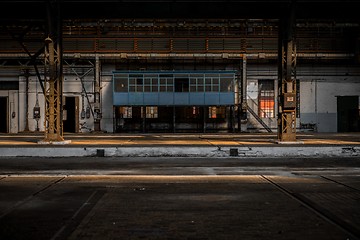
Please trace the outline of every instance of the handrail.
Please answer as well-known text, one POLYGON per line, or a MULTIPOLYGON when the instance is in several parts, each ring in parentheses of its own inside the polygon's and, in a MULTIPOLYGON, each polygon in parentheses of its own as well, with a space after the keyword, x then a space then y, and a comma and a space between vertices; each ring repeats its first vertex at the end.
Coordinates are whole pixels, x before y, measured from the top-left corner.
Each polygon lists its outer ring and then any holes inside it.
POLYGON ((264 115, 266 119, 267 118, 272 122, 273 121, 271 117, 267 116, 267 113, 265 111, 258 107, 258 104, 257 102, 248 95, 247 94, 247 98, 251 100, 258 108, 260 112, 261 111, 264 115))

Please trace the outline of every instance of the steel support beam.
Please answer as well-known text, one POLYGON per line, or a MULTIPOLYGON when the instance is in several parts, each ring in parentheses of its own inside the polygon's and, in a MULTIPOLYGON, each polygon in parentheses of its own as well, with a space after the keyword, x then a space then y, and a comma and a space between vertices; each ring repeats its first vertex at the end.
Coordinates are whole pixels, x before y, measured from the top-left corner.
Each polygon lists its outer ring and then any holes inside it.
POLYGON ((279 22, 279 42, 278 57, 279 61, 278 70, 278 92, 279 96, 278 107, 278 142, 296 142, 296 108, 297 104, 296 91, 296 44, 294 31, 295 27, 295 2, 292 2, 287 17, 283 17, 279 22))
POLYGON ((62 116, 61 112, 62 110, 62 94, 61 90, 62 80, 60 76, 59 69, 59 58, 57 49, 55 49, 54 43, 52 39, 48 37, 45 41, 46 45, 45 50, 45 63, 44 65, 45 69, 44 73, 45 75, 44 81, 45 95, 45 135, 44 142, 54 142, 63 141, 62 116))
POLYGON ((241 121, 241 125, 240 132, 247 131, 247 121, 248 123, 247 111, 248 107, 247 102, 247 57, 244 53, 242 60, 242 68, 241 87, 241 97, 240 101, 241 109, 241 115, 240 113, 241 118, 240 123, 241 121))
POLYGON ((44 86, 45 108, 45 117, 44 125, 45 133, 44 140, 39 142, 44 144, 59 143, 65 143, 63 136, 63 114, 62 110, 63 84, 63 75, 62 52, 62 26, 59 5, 59 1, 50 2, 49 0, 47 7, 48 19, 48 36, 45 40, 44 65, 44 86))
POLYGON ((100 103, 100 78, 101 68, 101 64, 99 56, 96 56, 95 61, 95 83, 94 90, 95 88, 94 97, 94 131, 101 131, 101 127, 100 122, 102 117, 100 103))

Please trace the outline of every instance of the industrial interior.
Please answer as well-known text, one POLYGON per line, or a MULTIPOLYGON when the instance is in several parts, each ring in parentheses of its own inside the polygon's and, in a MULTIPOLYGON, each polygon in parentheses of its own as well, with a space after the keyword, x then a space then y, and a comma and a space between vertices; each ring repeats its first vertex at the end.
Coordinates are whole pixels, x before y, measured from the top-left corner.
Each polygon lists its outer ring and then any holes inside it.
POLYGON ((279 141, 287 142, 296 141, 296 132, 360 132, 360 18, 356 11, 357 1, 307 1, 303 0, 237 1, 100 1, 15 1, 1 1, 0 6, 4 13, 0 17, 0 115, 0 133, 43 132, 45 141, 63 141, 65 133, 82 133, 99 132, 120 134, 125 133, 213 133, 270 132, 277 133, 279 141))

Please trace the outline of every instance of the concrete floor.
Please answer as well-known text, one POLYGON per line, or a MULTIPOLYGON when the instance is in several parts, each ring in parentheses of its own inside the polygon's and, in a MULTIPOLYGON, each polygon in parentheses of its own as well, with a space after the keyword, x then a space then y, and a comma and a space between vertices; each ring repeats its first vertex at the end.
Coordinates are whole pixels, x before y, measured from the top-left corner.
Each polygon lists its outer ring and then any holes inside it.
POLYGON ((238 134, 227 133, 207 134, 102 134, 98 133, 84 134, 65 134, 64 141, 58 142, 44 142, 42 134, 27 133, 29 134, 6 134, 0 135, 0 156, 19 156, 26 157, 30 156, 39 157, 58 157, 91 156, 99 155, 101 151, 103 156, 126 157, 142 157, 146 156, 159 157, 171 156, 176 157, 227 157, 231 155, 230 149, 236 150, 236 154, 231 156, 248 157, 294 157, 298 156, 303 157, 316 156, 320 157, 343 156, 360 156, 360 133, 336 133, 330 134, 308 133, 297 133, 297 141, 293 142, 278 143, 276 134, 261 133, 255 134, 244 133, 238 134))
POLYGON ((31 133, 27 134, 0 134, 0 239, 37 239, 232 239, 268 239, 349 240, 360 239, 360 133, 330 134, 299 133, 295 144, 277 144, 275 134, 74 134, 65 134, 68 144, 39 144, 44 135, 31 133), (230 157, 230 149, 238 149, 238 155, 230 157))
MULTIPOLYGON (((200 133, 196 134, 165 133, 137 134, 114 134, 94 133, 74 134, 66 133, 63 140, 70 141, 67 145, 74 146, 92 146, 96 145, 107 146, 162 146, 170 145, 177 146, 244 146, 280 145, 277 142, 277 135, 273 133, 208 133, 204 134, 200 133)), ((322 145, 360 145, 360 132, 356 133, 315 133, 310 132, 306 133, 297 133, 297 140, 298 144, 313 146, 322 145)), ((44 133, 20 133, 18 134, 0 134, 0 146, 39 146, 38 142, 44 139, 44 133)))
POLYGON ((159 158, 70 157, 66 158, 0 157, 0 239, 193 239, 317 239, 360 239, 360 157, 334 158, 159 158))

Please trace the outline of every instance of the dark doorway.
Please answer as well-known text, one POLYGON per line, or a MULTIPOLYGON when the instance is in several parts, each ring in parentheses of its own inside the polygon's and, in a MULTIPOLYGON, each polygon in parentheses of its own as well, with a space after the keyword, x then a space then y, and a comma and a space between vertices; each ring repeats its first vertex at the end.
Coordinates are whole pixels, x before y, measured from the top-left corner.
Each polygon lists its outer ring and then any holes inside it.
POLYGON ((189 92, 189 79, 187 78, 176 78, 175 81, 175 92, 189 92))
POLYGON ((63 128, 64 132, 75 133, 76 131, 76 118, 75 120, 76 114, 75 115, 76 109, 76 97, 65 97, 64 109, 63 128))
POLYGON ((2 110, 2 114, 0 114, 0 132, 3 133, 8 133, 8 116, 7 97, 0 97, 0 109, 2 110))
POLYGON ((337 114, 338 128, 338 132, 356 132, 360 130, 359 121, 359 97, 357 96, 341 96, 337 97, 337 114))

